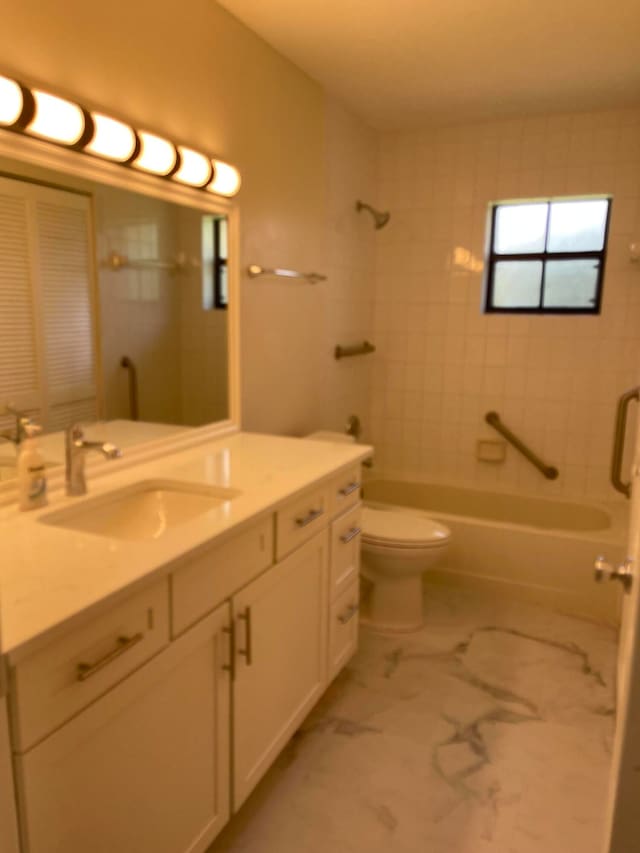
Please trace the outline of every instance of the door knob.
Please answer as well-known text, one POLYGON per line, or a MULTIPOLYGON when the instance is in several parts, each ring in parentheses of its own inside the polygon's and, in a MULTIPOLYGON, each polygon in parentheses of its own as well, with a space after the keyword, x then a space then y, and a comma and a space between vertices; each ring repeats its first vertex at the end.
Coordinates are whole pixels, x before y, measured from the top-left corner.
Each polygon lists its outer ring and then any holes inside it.
POLYGON ((594 565, 595 569, 595 581, 602 582, 606 577, 610 580, 619 580, 627 591, 631 588, 633 575, 632 572, 633 558, 627 557, 624 562, 615 567, 608 563, 603 556, 599 556, 596 560, 594 565))

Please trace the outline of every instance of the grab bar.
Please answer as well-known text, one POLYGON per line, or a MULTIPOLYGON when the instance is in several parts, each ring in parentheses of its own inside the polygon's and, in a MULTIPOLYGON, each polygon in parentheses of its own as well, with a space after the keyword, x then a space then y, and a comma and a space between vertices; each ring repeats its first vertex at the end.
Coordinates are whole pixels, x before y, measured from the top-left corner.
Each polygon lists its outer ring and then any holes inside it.
POLYGON ((334 356, 336 360, 346 357, 368 354, 375 352, 376 347, 368 341, 366 340, 359 344, 348 346, 343 346, 337 345, 334 350, 334 356))
POLYGON ((548 466, 501 422, 498 412, 490 411, 485 416, 485 421, 490 425, 498 432, 519 452, 541 472, 545 478, 552 480, 556 479, 559 475, 558 469, 553 466, 548 466))
POLYGON ((259 265, 252 264, 247 268, 247 272, 250 278, 254 278, 264 276, 272 276, 296 279, 303 279, 309 283, 314 284, 326 280, 327 276, 314 272, 305 273, 293 270, 278 268, 264 268, 259 265))
POLYGON ((612 455, 610 476, 613 487, 630 499, 631 493, 631 484, 622 482, 621 471, 624 453, 628 407, 632 400, 640 401, 640 386, 632 389, 622 395, 619 399, 616 414, 613 451, 612 455))
POLYGON ((138 390, 137 369, 133 361, 127 356, 123 356, 121 360, 120 365, 128 371, 129 394, 129 400, 130 416, 131 420, 136 421, 139 419, 138 403, 138 390))

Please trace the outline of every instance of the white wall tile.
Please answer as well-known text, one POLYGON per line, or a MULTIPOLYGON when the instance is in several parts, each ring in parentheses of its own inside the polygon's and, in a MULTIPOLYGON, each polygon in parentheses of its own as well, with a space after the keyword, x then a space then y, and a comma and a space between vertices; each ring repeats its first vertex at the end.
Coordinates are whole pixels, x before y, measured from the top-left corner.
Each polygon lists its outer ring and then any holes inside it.
POLYGON ((371 384, 372 439, 376 445, 378 466, 408 477, 444 479, 540 494, 616 498, 607 478, 616 399, 627 387, 636 384, 640 353, 640 266, 629 263, 628 243, 640 239, 640 110, 546 116, 381 136, 378 153, 378 197, 392 209, 389 226, 376 234, 373 332, 378 347, 371 384), (483 260, 488 202, 508 198, 612 193, 614 199, 601 316, 591 317, 482 315, 482 274, 471 262, 483 260), (475 460, 475 439, 498 436, 482 419, 491 408, 498 410, 510 426, 561 471, 558 481, 547 481, 510 447, 503 466, 489 466, 475 460))

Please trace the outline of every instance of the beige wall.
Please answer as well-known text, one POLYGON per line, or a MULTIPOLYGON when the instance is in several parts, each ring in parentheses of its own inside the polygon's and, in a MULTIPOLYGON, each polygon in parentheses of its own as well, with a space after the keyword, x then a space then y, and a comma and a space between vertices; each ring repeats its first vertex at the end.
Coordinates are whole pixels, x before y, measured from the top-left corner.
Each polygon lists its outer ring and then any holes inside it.
POLYGON ((373 204, 375 200, 377 135, 335 100, 328 100, 326 107, 326 271, 329 279, 323 288, 325 297, 324 340, 321 352, 321 369, 323 381, 323 404, 319 427, 342 431, 350 414, 358 414, 363 428, 362 439, 370 436, 369 404, 372 361, 371 355, 335 360, 333 353, 336 345, 350 345, 371 338, 373 313, 375 248, 375 231, 371 217, 366 213, 356 213, 355 203, 358 198, 373 204))
POLYGON ((587 495, 606 499, 617 497, 608 480, 616 397, 636 383, 640 352, 640 270, 630 262, 628 247, 640 234, 640 111, 630 111, 548 116, 381 137, 378 192, 380 205, 391 207, 392 219, 377 239, 374 380, 371 411, 379 467, 409 478, 465 483, 551 495, 587 495), (613 204, 601 315, 588 317, 483 315, 482 310, 482 264, 488 203, 493 200, 585 194, 613 194, 613 204), (506 465, 492 465, 475 460, 476 439, 499 437, 483 421, 485 412, 497 409, 509 426, 561 472, 558 481, 548 481, 509 447, 506 465), (468 252, 473 264, 455 263, 456 246, 468 252))
MULTIPOLYGON (((187 0, 179 7, 150 0, 112 0, 108 5, 70 0, 48 7, 35 0, 6 0, 0 42, 3 68, 50 85, 177 139, 227 159, 240 167, 244 182, 240 198, 243 267, 250 263, 310 269, 323 267, 324 142, 323 137, 323 96, 319 87, 211 0, 187 0)), ((246 428, 286 432, 303 430, 319 417, 317 356, 322 333, 317 327, 319 294, 308 287, 295 294, 269 282, 251 282, 242 277, 243 387, 244 421, 246 428)))

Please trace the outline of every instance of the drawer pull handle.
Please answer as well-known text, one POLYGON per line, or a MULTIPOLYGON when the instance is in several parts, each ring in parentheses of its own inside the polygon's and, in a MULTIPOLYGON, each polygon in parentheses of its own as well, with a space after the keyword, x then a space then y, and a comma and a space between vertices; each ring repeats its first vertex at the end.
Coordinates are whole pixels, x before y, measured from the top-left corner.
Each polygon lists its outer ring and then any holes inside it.
POLYGON ((229 653, 230 655, 228 664, 223 664, 222 669, 230 673, 231 681, 235 681, 236 671, 236 638, 235 621, 232 620, 229 626, 222 627, 222 632, 229 635, 229 653))
POLYGON ((311 523, 324 514, 324 509, 311 509, 306 516, 297 518, 295 520, 296 525, 301 528, 306 526, 311 523))
POLYGON ((348 544, 350 542, 355 538, 361 534, 362 530, 360 527, 352 527, 349 531, 340 537, 340 541, 344 544, 348 544))
POLYGON ((105 656, 94 663, 89 663, 81 662, 77 664, 77 680, 82 682, 88 679, 143 640, 143 633, 137 633, 131 637, 121 636, 117 638, 117 646, 105 656))
POLYGON ((245 657, 248 666, 252 666, 252 631, 251 606, 246 606, 244 612, 239 614, 238 618, 246 622, 245 643, 245 649, 238 649, 238 654, 245 657))
POLYGON ((339 490, 338 494, 343 497, 346 497, 359 489, 362 483, 355 481, 353 481, 347 485, 339 490))
POLYGON ((359 610, 359 604, 355 603, 350 605, 349 606, 344 614, 338 615, 337 619, 340 624, 347 624, 356 614, 359 610))

